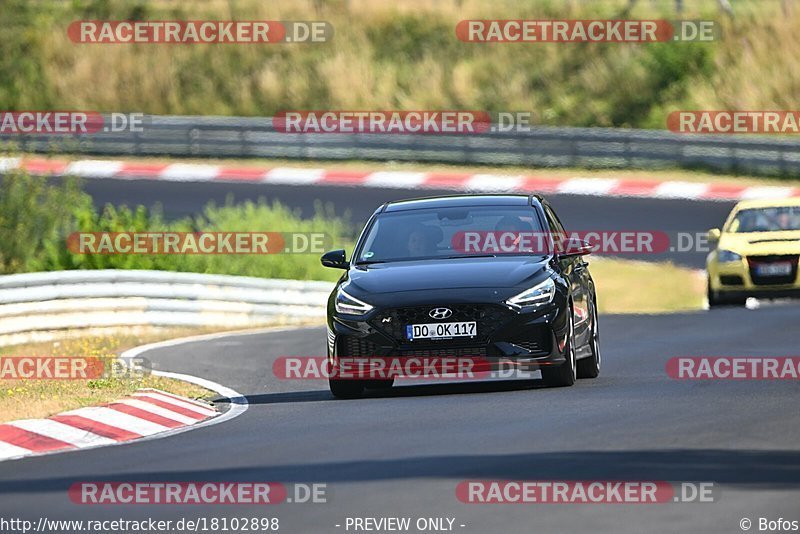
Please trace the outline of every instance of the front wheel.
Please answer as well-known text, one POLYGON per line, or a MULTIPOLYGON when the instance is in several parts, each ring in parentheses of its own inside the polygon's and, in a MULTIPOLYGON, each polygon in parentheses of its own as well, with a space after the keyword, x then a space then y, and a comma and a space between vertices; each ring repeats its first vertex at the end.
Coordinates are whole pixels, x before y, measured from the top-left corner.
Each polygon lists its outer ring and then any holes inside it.
POLYGON ((719 306, 723 303, 717 296, 713 290, 712 290, 710 277, 707 281, 707 299, 709 308, 714 308, 719 306))
POLYGON ((728 297, 724 298, 712 290, 710 278, 707 281, 707 298, 709 309, 717 308, 725 305, 732 306, 744 306, 746 303, 746 297, 736 296, 738 297, 728 297))
POLYGON ((567 356, 565 362, 560 366, 553 368, 542 368, 542 377, 545 384, 551 387, 557 387, 572 386, 576 380, 576 359, 574 341, 574 317, 571 305, 568 311, 568 332, 565 350, 567 356))
POLYGON ((577 378, 595 378, 599 375, 601 363, 601 359, 599 341, 599 329, 597 309, 595 303, 592 304, 592 327, 590 344, 591 356, 577 361, 577 378))

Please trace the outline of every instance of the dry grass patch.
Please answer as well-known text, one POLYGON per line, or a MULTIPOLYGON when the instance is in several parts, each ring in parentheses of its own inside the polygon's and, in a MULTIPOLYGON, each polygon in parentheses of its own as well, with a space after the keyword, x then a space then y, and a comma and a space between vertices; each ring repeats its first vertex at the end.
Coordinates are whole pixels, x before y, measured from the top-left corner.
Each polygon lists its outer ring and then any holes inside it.
MULTIPOLYGON (((18 419, 41 418, 65 411, 83 407, 108 403, 130 394, 141 388, 154 388, 190 398, 207 400, 216 397, 216 393, 186 382, 147 374, 136 378, 103 378, 84 380, 0 380, 0 423, 18 419)), ((140 336, 129 334, 96 336, 41 343, 34 343, 0 348, 0 357, 27 356, 63 356, 111 359, 127 348, 147 343, 189 335, 209 333, 212 329, 164 329, 140 336)))
POLYGON ((702 272, 675 265, 671 262, 653 263, 604 257, 589 257, 590 269, 597 288, 599 313, 643 313, 668 313, 702 309, 705 294, 705 276, 702 272))

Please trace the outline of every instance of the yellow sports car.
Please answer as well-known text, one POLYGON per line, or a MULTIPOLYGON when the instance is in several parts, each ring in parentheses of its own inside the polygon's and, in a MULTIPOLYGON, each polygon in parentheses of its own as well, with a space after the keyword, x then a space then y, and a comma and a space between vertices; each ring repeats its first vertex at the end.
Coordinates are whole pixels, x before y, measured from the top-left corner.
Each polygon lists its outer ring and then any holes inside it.
POLYGON ((800 280, 798 276, 798 258, 800 254, 800 197, 778 199, 743 201, 735 206, 721 230, 716 228, 708 232, 709 243, 717 247, 709 253, 706 262, 708 277, 708 301, 710 307, 726 304, 743 304, 748 297, 769 298, 800 296, 800 280))

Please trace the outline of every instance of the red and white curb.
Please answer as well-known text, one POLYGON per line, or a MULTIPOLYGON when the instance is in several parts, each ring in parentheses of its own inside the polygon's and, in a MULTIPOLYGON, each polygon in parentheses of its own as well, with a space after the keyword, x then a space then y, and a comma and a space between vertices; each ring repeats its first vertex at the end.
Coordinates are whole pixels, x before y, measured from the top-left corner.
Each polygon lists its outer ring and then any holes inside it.
MULTIPOLYGON (((180 380, 198 385, 214 392, 229 402, 228 410, 220 413, 207 404, 152 389, 141 390, 129 398, 105 406, 82 408, 54 416, 48 419, 14 421, 0 425, 0 461, 122 444, 162 438, 228 421, 245 413, 249 406, 246 397, 237 391, 212 381, 191 375, 161 371, 151 371, 155 375, 180 380), (28 437, 28 441, 19 440, 19 436, 28 437), (147 416, 140 417, 142 410, 147 416), (152 402, 157 398, 161 403, 152 402)), ((269 327, 265 328, 197 335, 143 345, 123 352, 119 358, 133 358, 149 351, 193 342, 208 341, 226 337, 254 335, 289 330, 290 327, 269 327)))
POLYGON ((159 434, 183 427, 193 425, 217 416, 219 412, 208 404, 154 389, 141 389, 130 396, 106 405, 82 408, 61 413, 45 419, 30 419, 13 421, 0 425, 0 460, 18 458, 39 454, 116 444, 159 434))
POLYGON ((148 179, 177 182, 228 182, 296 185, 347 186, 407 189, 440 189, 469 192, 529 192, 578 195, 724 201, 764 198, 781 198, 800 196, 800 188, 776 186, 748 186, 738 184, 643 180, 625 180, 610 178, 560 177, 544 177, 532 175, 512 175, 394 171, 376 171, 336 169, 277 167, 273 168, 241 167, 186 163, 130 162, 119 160, 83 160, 71 161, 40 159, 0 158, 0 172, 15 169, 23 169, 38 175, 72 175, 95 179, 148 179))

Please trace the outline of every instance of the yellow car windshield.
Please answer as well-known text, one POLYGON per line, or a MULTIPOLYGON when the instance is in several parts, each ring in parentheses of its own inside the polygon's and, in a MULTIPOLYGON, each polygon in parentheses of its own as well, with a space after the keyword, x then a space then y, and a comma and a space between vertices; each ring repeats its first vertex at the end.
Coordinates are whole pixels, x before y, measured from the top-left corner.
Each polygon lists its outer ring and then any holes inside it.
POLYGON ((771 207, 752 209, 745 209, 738 212, 728 227, 727 231, 733 233, 767 232, 800 230, 800 207, 792 206, 787 206, 783 207, 771 207))

